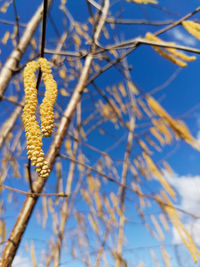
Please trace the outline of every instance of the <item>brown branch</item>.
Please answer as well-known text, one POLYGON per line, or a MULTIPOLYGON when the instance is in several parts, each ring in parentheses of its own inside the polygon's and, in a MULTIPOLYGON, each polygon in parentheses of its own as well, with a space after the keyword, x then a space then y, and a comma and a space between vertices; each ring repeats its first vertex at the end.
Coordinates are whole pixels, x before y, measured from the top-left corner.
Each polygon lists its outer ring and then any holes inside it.
MULTIPOLYGON (((16 47, 8 58, 0 73, 0 97, 2 97, 13 75, 16 68, 17 68, 22 56, 25 52, 28 45, 35 31, 41 20, 42 16, 43 4, 41 4, 36 12, 27 25, 27 26, 21 38, 17 47, 16 47)), ((51 4, 52 0, 49 0, 49 5, 51 4)))
POLYGON ((98 23, 98 27, 96 27, 96 30, 94 34, 94 41, 96 45, 100 46, 98 40, 100 36, 102 30, 105 23, 105 21, 107 17, 110 4, 109 0, 104 0, 104 3, 102 8, 101 9, 101 18, 98 23))

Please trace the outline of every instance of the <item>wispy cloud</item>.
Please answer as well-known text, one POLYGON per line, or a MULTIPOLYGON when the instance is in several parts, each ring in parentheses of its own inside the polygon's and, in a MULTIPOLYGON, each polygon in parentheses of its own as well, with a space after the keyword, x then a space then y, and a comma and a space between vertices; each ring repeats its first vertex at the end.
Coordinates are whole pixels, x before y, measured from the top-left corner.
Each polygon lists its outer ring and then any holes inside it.
POLYGON ((20 255, 16 255, 12 264, 12 267, 32 267, 32 265, 31 261, 27 258, 20 255))
POLYGON ((200 129, 197 133, 197 134, 196 138, 199 143, 200 143, 200 129))
POLYGON ((193 47, 197 45, 197 39, 190 35, 186 33, 182 30, 177 28, 174 28, 170 33, 175 39, 175 41, 183 45, 193 46, 193 47))
POLYGON ((195 214, 200 217, 200 210, 199 206, 200 200, 200 176, 193 176, 189 175, 185 176, 180 176, 175 173, 172 174, 174 175, 167 173, 169 172, 164 171, 164 173, 165 177, 170 184, 174 187, 180 197, 181 201, 180 205, 182 209, 195 214))
MULTIPOLYGON (((32 261, 28 256, 16 255, 13 261, 12 266, 13 267, 32 267, 33 265, 32 261)), ((37 263, 37 265, 38 267, 42 267, 43 265, 41 263, 37 263)))

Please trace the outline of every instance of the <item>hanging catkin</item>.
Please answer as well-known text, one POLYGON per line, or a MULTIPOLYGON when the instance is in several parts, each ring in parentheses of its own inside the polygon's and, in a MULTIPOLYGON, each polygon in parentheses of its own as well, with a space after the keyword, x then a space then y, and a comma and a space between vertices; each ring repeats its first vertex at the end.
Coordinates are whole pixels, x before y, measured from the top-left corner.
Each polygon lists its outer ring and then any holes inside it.
POLYGON ((24 70, 24 80, 25 100, 25 104, 22 117, 25 129, 27 141, 28 158, 31 159, 32 165, 36 166, 36 170, 39 175, 44 178, 48 177, 50 172, 49 168, 45 159, 43 150, 42 149, 42 134, 46 137, 50 137, 53 129, 54 120, 53 107, 55 103, 57 95, 57 87, 56 83, 53 78, 49 62, 45 58, 40 58, 38 62, 34 61, 28 63, 24 70), (45 96, 42 103, 40 108, 41 120, 41 131, 36 119, 37 99, 37 93, 35 77, 35 73, 40 66, 42 72, 42 76, 46 89, 45 96))
MULTIPOLYGON (((182 52, 178 51, 174 48, 170 48, 164 47, 166 48, 161 48, 157 46, 152 46, 155 51, 161 56, 166 59, 170 60, 172 63, 177 65, 181 67, 186 67, 188 62, 194 61, 197 58, 194 56, 188 56, 182 52)), ((156 36, 149 32, 147 32, 145 38, 146 39, 150 41, 156 42, 167 45, 175 45, 175 43, 171 42, 167 42, 162 40, 156 36)))

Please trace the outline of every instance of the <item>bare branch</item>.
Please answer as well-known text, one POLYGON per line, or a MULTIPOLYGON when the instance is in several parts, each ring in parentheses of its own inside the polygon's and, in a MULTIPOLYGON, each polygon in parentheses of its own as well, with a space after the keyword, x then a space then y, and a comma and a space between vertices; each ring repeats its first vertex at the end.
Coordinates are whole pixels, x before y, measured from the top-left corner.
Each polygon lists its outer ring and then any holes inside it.
POLYGON ((41 196, 52 197, 54 196, 59 197, 68 197, 68 195, 62 192, 60 193, 38 193, 30 192, 26 192, 22 190, 15 188, 2 184, 1 183, 0 188, 3 187, 5 189, 18 193, 28 196, 35 197, 41 196))

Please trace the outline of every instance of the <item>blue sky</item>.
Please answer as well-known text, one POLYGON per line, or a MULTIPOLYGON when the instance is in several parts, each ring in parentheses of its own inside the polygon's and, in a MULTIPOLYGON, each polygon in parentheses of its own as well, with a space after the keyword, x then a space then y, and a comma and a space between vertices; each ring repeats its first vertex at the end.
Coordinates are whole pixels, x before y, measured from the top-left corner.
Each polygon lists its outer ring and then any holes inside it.
MULTIPOLYGON (((168 79, 176 73, 178 74, 167 86, 153 95, 169 113, 172 117, 184 120, 194 137, 198 138, 200 143, 200 77, 199 73, 200 65, 200 59, 198 55, 196 61, 189 63, 187 68, 181 69, 162 58, 150 47, 141 46, 127 58, 127 62, 132 68, 130 74, 133 81, 139 89, 146 93, 150 93, 156 88, 166 83, 168 79)), ((200 199, 199 189, 200 181, 199 153, 180 140, 164 148, 162 153, 154 152, 154 158, 157 163, 165 157, 174 171, 173 175, 165 172, 166 179, 175 189, 178 195, 178 201, 177 205, 181 208, 200 216, 198 204, 200 199)), ((135 203, 139 204, 134 194, 127 193, 128 198, 126 215, 130 221, 126 226, 127 239, 124 246, 125 256, 131 267, 143 260, 147 267, 154 266, 149 251, 149 247, 153 247, 158 258, 160 266, 164 266, 159 246, 160 242, 153 238, 146 230, 135 209, 135 203)), ((118 18, 158 20, 178 19, 197 7, 197 1, 177 0, 159 1, 159 7, 165 7, 171 14, 148 5, 140 5, 129 3, 122 1, 111 1, 113 15, 119 10, 118 18)), ((109 152, 114 164, 120 176, 122 167, 118 162, 123 159, 125 143, 128 134, 122 127, 117 129, 110 123, 105 122, 88 136, 87 143, 103 151, 108 149, 116 140, 122 138, 121 143, 109 152), (109 133, 102 136, 100 128, 109 133)), ((30 260, 30 252, 25 251, 26 241, 30 245, 31 239, 35 241, 36 258, 40 260, 41 250, 46 248, 49 237, 52 231, 52 221, 50 212, 48 216, 47 227, 44 231, 36 221, 36 211, 42 209, 41 199, 38 203, 24 237, 13 266, 29 266, 30 260)), ((200 41, 191 36, 182 27, 178 26, 159 37, 166 41, 172 41, 182 45, 200 48, 200 41)), ((144 36, 147 31, 155 32, 159 27, 155 26, 136 25, 132 26, 118 25, 116 30, 118 40, 128 40, 139 36, 144 36)), ((185 248, 180 243, 180 239, 172 226, 171 232, 162 243, 171 256, 172 266, 179 266, 176 259, 174 244, 177 244, 179 253, 186 253, 185 248)), ((86 1, 80 0, 67 0, 67 7, 74 19, 81 23, 86 22, 88 15, 86 1)), ((29 1, 17 0, 16 4, 21 23, 27 23, 37 8, 41 1, 31 1, 31 9, 29 1)), ((98 87, 104 90, 108 86, 112 86, 122 81, 123 77, 119 72, 112 68, 100 76, 96 81, 98 87)), ((17 195, 18 202, 16 206, 12 203, 8 204, 5 215, 7 219, 7 233, 11 230, 25 197, 17 195)), ((55 0, 50 12, 56 23, 56 27, 61 34, 63 30, 63 15, 56 4, 61 1, 55 0)), ((47 37, 46 48, 55 49, 57 35, 53 29, 51 22, 48 19, 47 28, 47 37)), ((187 228, 197 237, 200 233, 199 220, 192 221, 190 217, 180 214, 187 228)), ((28 185, 24 179, 18 180, 12 177, 11 171, 6 184, 28 191, 28 185)), ((87 94, 83 94, 83 119, 93 112, 93 107, 91 103, 91 98, 87 98, 87 94)), ((6 45, 0 44, 1 51, 0 58, 3 65, 12 48, 10 39, 6 45)), ((85 147, 80 148, 87 157, 90 165, 94 165, 98 158, 98 153, 92 151, 85 147)), ((60 261, 64 263, 60 266, 82 266, 79 261, 71 261, 66 248, 60 261)), ((145 193, 155 192, 161 188, 154 179, 150 182, 144 182, 144 188, 142 188, 145 193)), ((55 169, 49 178, 45 192, 55 192, 56 177, 55 169)), ((3 107, 1 117, 2 123, 13 109, 13 105, 2 102, 3 107)), ((161 212, 154 203, 150 209, 145 209, 146 219, 150 224, 150 214, 161 212)), ((101 190, 107 194, 112 191, 117 192, 118 186, 108 182, 101 190)), ((0 19, 14 20, 12 4, 6 14, 0 13, 0 19)), ((63 110, 70 98, 60 96, 56 102, 63 110)), ((7 30, 12 32, 12 26, 3 24, 0 28, 0 38, 2 38, 7 30)), ((88 209, 84 202, 80 200, 78 195, 77 208, 81 213, 88 209)), ((102 35, 101 41, 104 45, 115 43, 116 39, 111 35, 107 41, 102 35)), ((93 96, 93 100, 97 101, 99 97, 91 85, 87 87, 93 96)), ((15 86, 12 82, 8 88, 7 95, 16 92, 15 86)), ((63 169, 63 177, 67 176, 69 166, 66 160, 63 169)), ((188 262, 188 266, 194 266, 188 253, 184 260, 188 262)), ((18 95, 18 100, 23 96, 22 83, 20 83, 20 91, 18 95)), ((70 95, 76 83, 72 81, 69 86, 70 95)), ((26 163, 24 153, 21 158, 20 167, 26 163)), ((23 58, 21 63, 25 62, 30 51, 30 47, 23 58)), ((73 216, 69 222, 69 228, 76 223, 73 216)), ((36 32, 37 41, 40 39, 40 26, 36 32)), ((53 69, 59 83, 63 86, 59 80, 58 71, 53 69)), ((74 51, 74 45, 70 42, 68 49, 74 51)), ((133 144, 132 156, 138 151, 133 144)), ((46 142, 44 150, 47 150, 51 140, 46 142)), ((199 19, 199 12, 191 19, 199 19)), ((8 192, 4 191, 3 198, 7 198, 8 192)), ((140 134, 142 129, 138 128, 135 133, 140 134)), ((83 130, 87 131, 91 125, 87 125, 83 130)), ((196 238, 196 243, 200 246, 200 239, 196 238)), ((73 189, 76 185, 78 178, 74 180, 73 189)), ((24 167, 20 171, 23 178, 24 172, 24 167)), ((111 267, 114 260, 109 257, 111 267)), ((65 66, 69 69, 69 64, 65 61, 65 66)), ((24 134, 21 139, 24 145, 24 134)), ((20 36, 24 29, 20 28, 20 36)), ((64 27, 68 27, 68 20, 64 27)), ((95 237, 91 233, 91 240, 95 237)), ((88 47, 84 43, 83 48, 88 47)), ((63 154, 66 149, 62 148, 63 154)), ((5 2, 1 0, 0 5, 5 2)), ((49 59, 51 55, 46 55, 49 59)), ((18 126, 21 124, 19 119, 18 126)))

